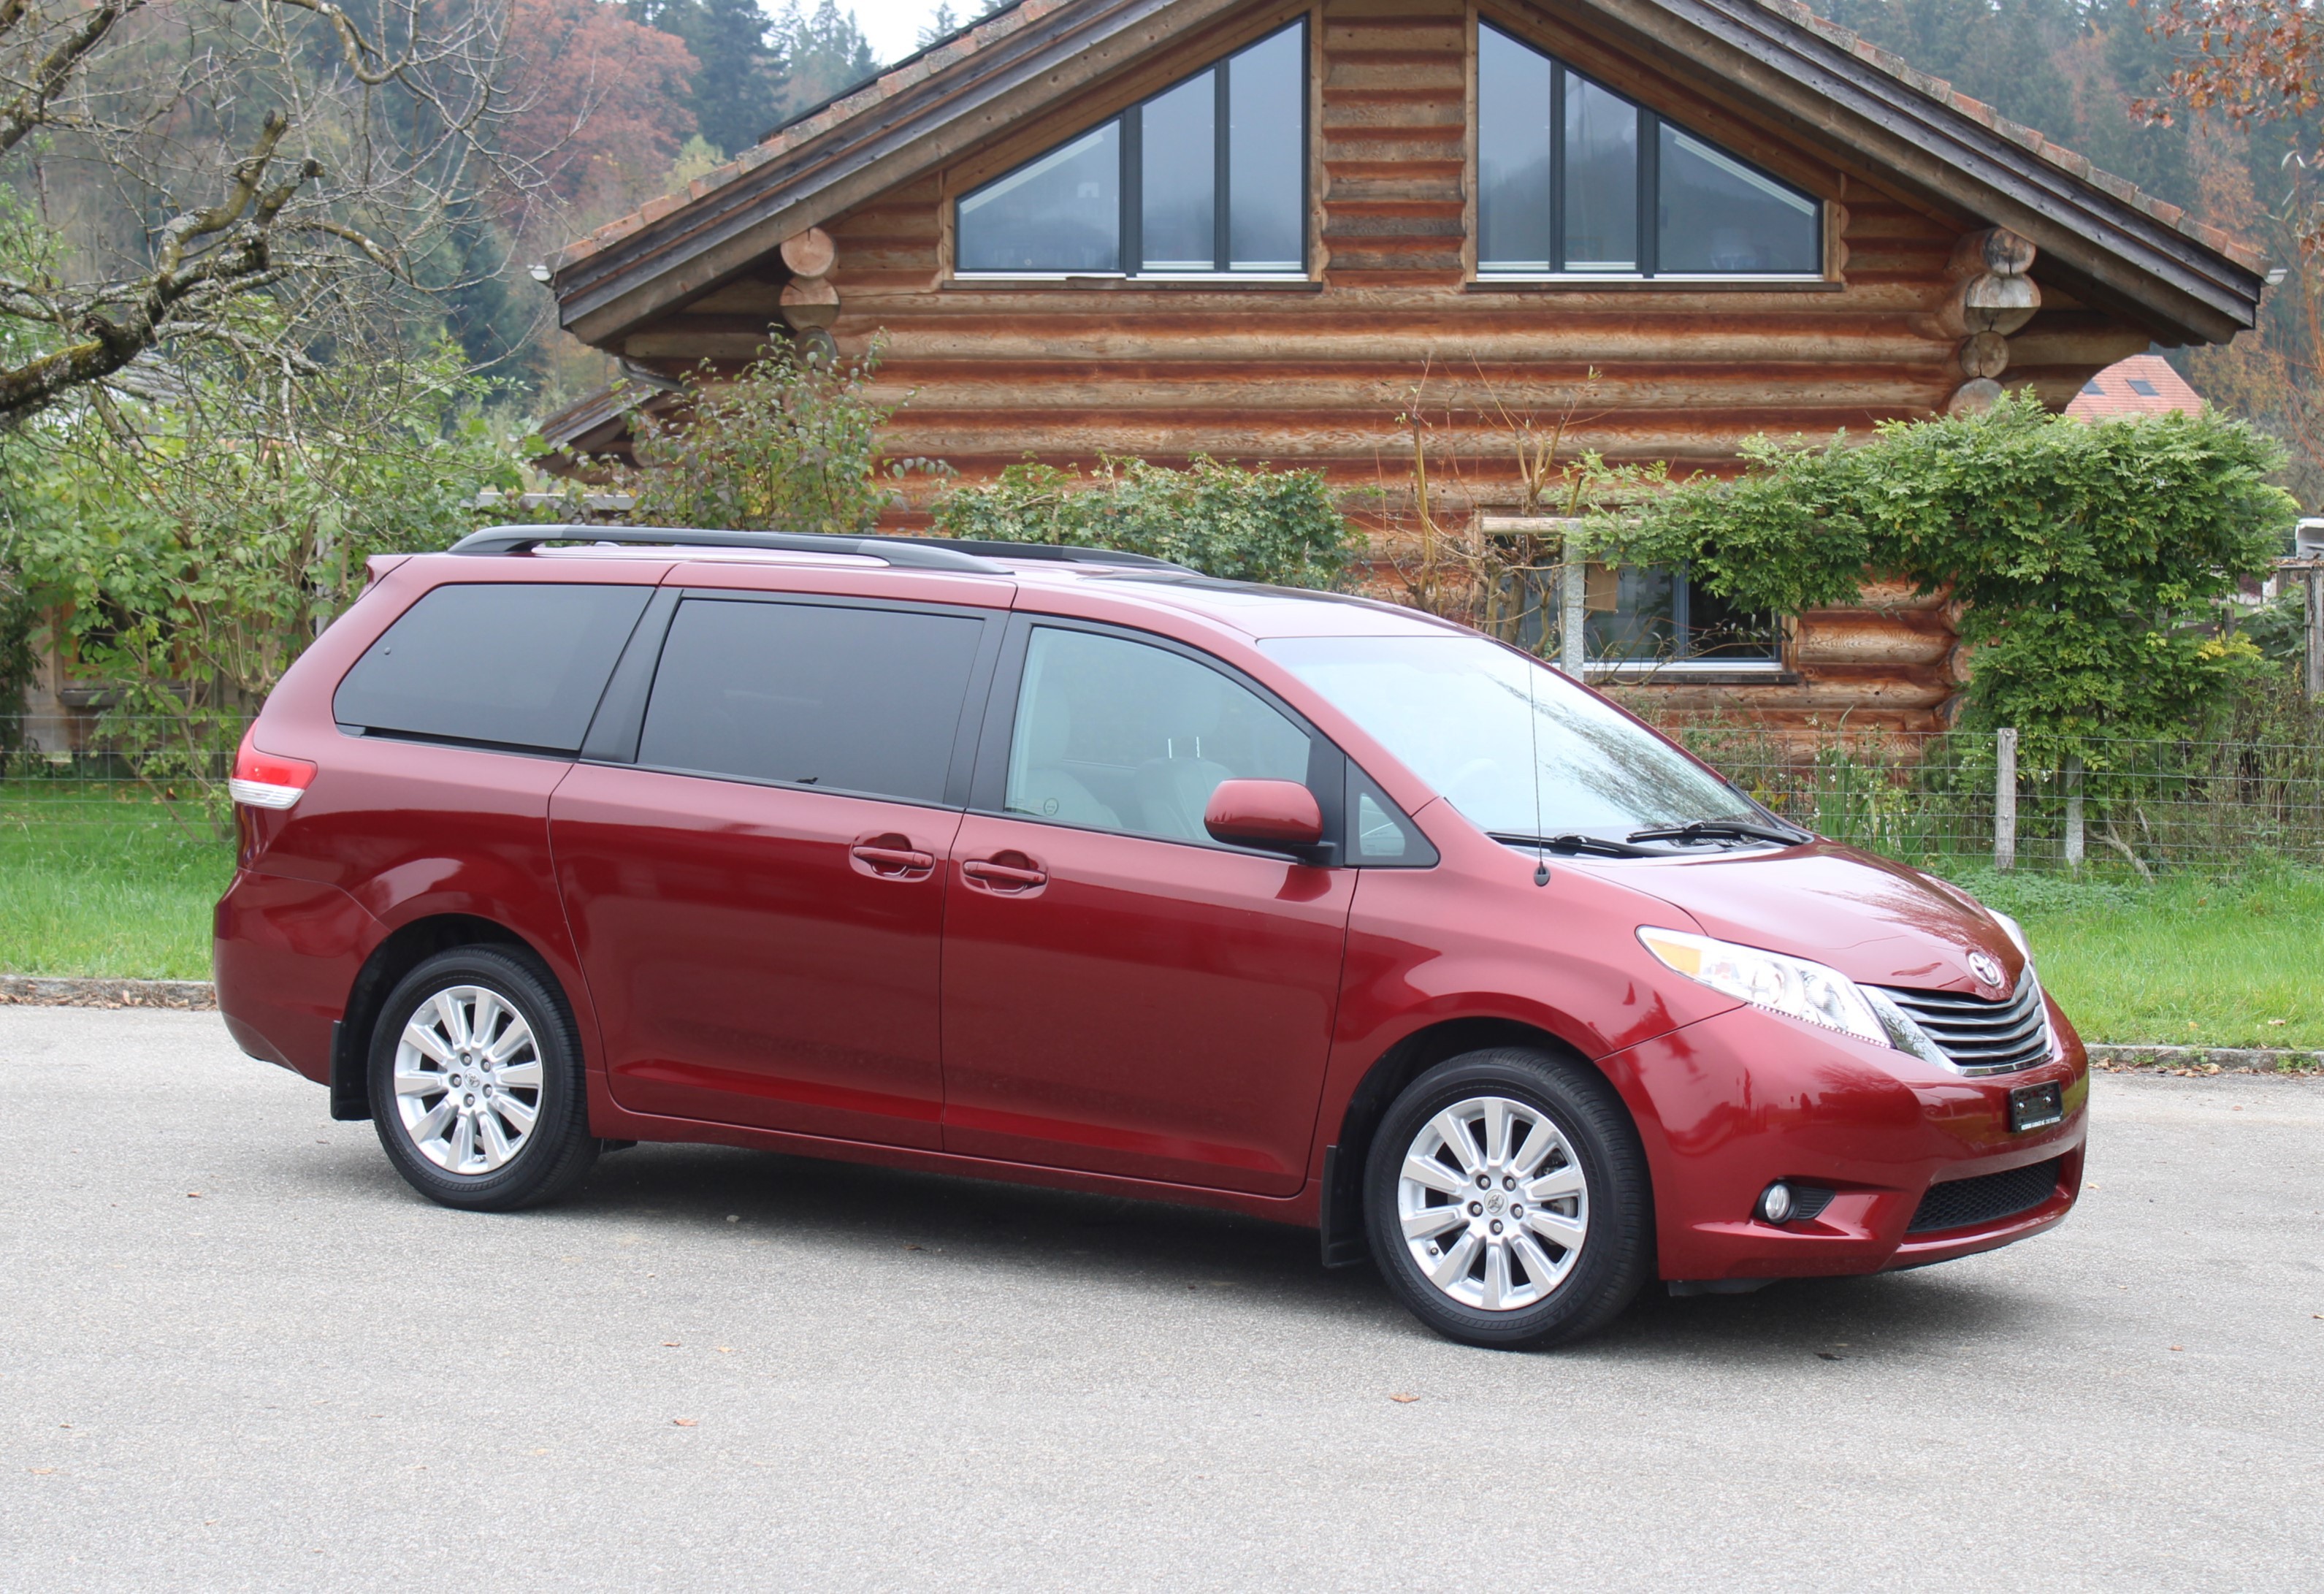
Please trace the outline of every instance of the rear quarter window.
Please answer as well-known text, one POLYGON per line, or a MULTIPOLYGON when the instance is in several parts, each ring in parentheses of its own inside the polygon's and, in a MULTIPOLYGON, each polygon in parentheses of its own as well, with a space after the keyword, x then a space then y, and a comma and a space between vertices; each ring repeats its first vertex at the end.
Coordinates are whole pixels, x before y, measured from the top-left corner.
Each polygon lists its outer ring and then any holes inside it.
POLYGON ((338 723, 369 731, 566 754, 576 753, 618 656, 653 591, 648 587, 573 584, 478 583, 441 586, 426 594, 390 626, 344 678, 333 700, 338 723))

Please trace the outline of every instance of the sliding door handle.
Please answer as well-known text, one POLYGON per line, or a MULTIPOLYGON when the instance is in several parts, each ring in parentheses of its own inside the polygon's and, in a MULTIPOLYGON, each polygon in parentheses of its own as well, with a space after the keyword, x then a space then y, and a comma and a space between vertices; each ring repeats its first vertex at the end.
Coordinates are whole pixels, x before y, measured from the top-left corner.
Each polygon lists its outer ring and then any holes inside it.
POLYGON ((1047 872, 1028 859, 1025 867, 1000 862, 995 859, 973 859, 962 863, 962 873, 970 880, 989 889, 1002 892, 1021 892, 1043 885, 1047 880, 1047 872))
POLYGON ((908 839, 901 836, 881 836, 857 842, 850 848, 850 856, 861 872, 885 879, 908 879, 925 877, 934 869, 936 860, 933 854, 910 847, 908 839))

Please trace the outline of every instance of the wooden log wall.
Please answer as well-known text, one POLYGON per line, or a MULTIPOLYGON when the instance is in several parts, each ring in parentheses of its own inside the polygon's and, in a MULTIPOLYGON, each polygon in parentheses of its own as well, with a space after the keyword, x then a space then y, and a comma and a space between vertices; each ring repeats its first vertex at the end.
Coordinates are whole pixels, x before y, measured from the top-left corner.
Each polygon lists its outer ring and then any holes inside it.
MULTIPOLYGON (((1547 426, 1571 410, 1568 449, 1689 471, 1730 469, 1737 445, 1754 433, 1822 435, 1987 400, 1992 385, 2027 385, 2061 407, 2095 370, 2147 345, 2145 336, 2084 308, 1973 218, 1940 217, 1892 193, 1853 158, 1802 146, 1711 88, 1679 81, 1572 26, 1553 5, 1497 0, 1483 14, 1827 201, 1828 282, 1784 286, 1538 286, 1471 282, 1470 44, 1478 12, 1460 0, 1257 4, 1036 121, 1008 129, 950 169, 896 189, 827 224, 829 254, 812 260, 813 315, 847 355, 884 338, 880 396, 900 406, 890 429, 893 454, 942 458, 973 481, 1027 457, 1087 465, 1107 453, 1177 463, 1194 454, 1317 468, 1351 494, 1382 487, 1390 520, 1411 472, 1408 412, 1427 414, 1441 507, 1455 514, 1516 508, 1520 494, 1508 418, 1547 426), (1312 282, 1250 284, 949 281, 950 205, 959 194, 1302 14, 1320 88, 1311 102, 1312 282)), ((1941 722, 1960 670, 1942 605, 1888 594, 1869 608, 1795 617, 1781 681, 1669 686, 1678 701, 1925 730, 1941 722)), ((805 310, 793 270, 771 255, 751 274, 627 337, 621 353, 667 372, 751 358, 786 313, 805 310)))

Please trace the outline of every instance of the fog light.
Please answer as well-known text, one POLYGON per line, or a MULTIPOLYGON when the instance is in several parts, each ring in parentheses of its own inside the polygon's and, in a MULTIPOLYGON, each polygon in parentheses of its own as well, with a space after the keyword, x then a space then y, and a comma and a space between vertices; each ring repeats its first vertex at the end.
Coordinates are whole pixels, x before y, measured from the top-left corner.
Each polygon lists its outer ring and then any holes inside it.
POLYGON ((1757 1201, 1757 1215, 1769 1224, 1783 1224, 1792 1217, 1794 1209, 1794 1200, 1790 1186, 1778 1181, 1767 1187, 1757 1201))

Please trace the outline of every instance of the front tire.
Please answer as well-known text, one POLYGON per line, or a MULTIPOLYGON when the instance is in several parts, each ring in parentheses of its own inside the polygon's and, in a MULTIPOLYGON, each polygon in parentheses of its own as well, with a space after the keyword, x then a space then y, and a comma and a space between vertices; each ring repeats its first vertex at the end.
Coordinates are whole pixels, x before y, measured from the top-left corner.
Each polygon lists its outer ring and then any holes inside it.
POLYGON ((1372 1255, 1394 1293, 1424 1323, 1454 1340, 1484 1348, 1521 1349, 1573 1341, 1607 1325, 1632 1301, 1653 1268, 1651 1186, 1634 1125, 1609 1085, 1588 1065, 1530 1049, 1510 1047, 1471 1052, 1440 1063, 1407 1086, 1384 1116, 1367 1160, 1363 1205, 1372 1255))
POLYGON ((367 1080, 374 1119, 388 1159, 416 1191, 442 1204, 462 1209, 503 1211, 552 1200, 576 1184, 594 1163, 599 1143, 589 1135, 580 1047, 567 1006, 548 975, 522 952, 494 945, 448 950, 424 961, 401 981, 383 1006, 371 1043, 367 1080))

